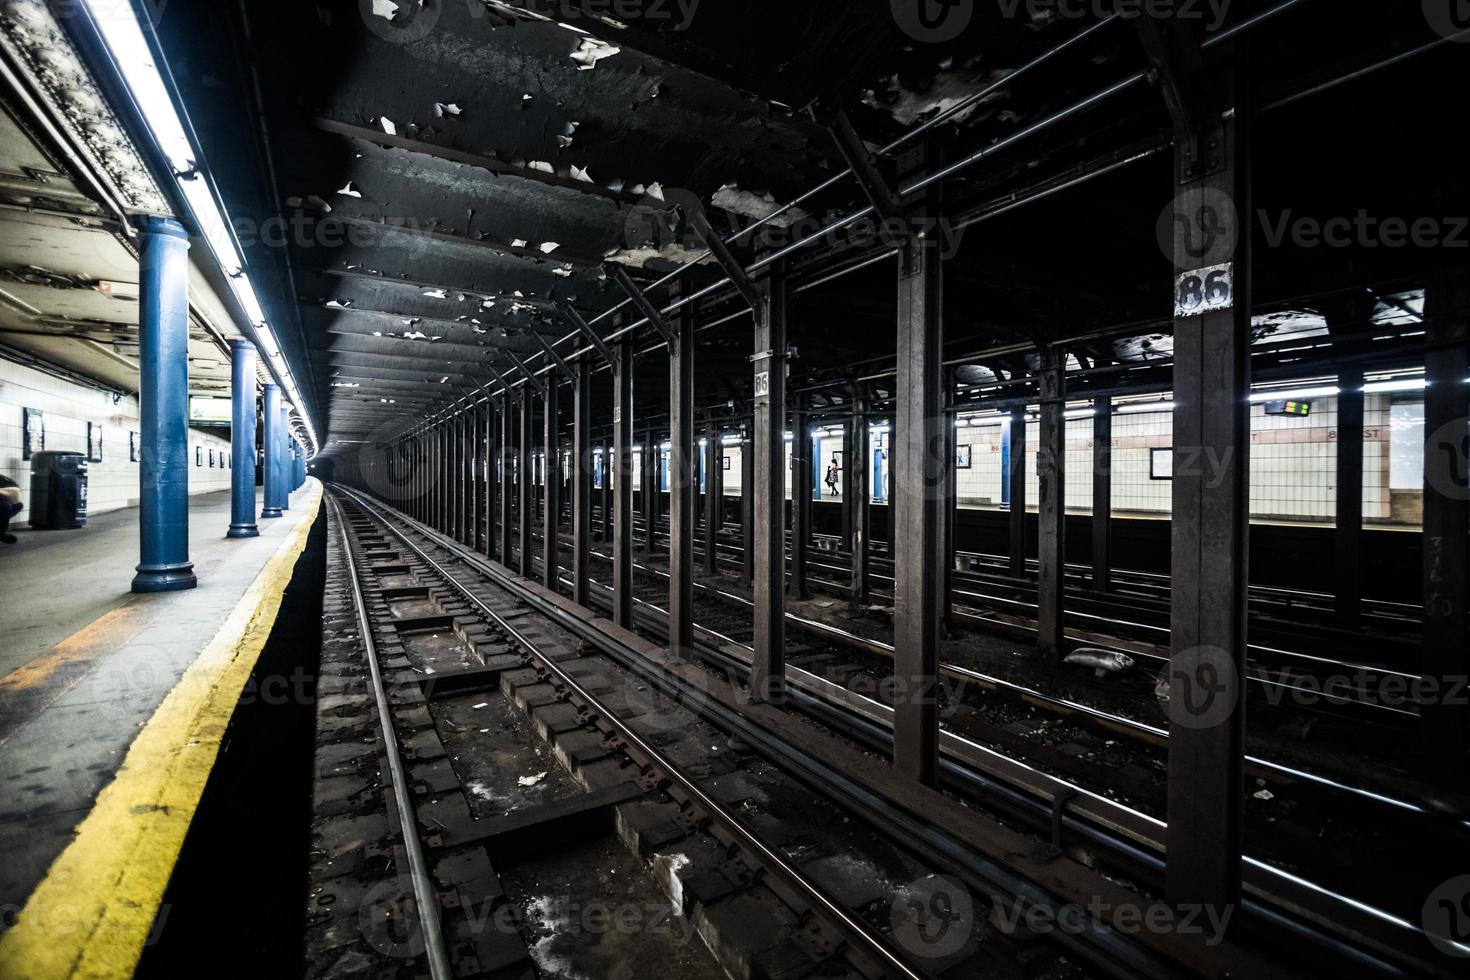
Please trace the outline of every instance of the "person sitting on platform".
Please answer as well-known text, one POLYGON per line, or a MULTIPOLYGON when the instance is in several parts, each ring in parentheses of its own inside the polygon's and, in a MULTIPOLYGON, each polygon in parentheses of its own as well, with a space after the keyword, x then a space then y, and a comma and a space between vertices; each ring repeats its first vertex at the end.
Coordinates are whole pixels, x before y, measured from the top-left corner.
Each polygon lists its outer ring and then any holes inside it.
POLYGON ((20 499, 20 491, 16 483, 4 475, 0 475, 0 542, 10 545, 17 544, 17 538, 9 532, 10 520, 23 509, 20 499))

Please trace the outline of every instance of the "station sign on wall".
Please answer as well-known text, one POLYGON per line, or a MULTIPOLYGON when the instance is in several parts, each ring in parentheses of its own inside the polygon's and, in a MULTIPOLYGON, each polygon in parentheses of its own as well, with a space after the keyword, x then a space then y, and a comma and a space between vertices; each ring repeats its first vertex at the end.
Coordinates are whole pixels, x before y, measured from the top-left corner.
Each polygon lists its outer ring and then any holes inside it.
POLYGON ((231 400, 227 398, 190 397, 190 423, 229 423, 231 419, 231 400))

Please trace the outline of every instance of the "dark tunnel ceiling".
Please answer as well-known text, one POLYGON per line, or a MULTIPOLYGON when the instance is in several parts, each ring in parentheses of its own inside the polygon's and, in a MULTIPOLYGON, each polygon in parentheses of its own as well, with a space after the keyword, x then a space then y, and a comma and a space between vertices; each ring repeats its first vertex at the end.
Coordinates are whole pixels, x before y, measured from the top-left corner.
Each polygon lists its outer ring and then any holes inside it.
MULTIPOLYGON (((622 26, 577 21, 617 53, 560 24, 516 18, 504 3, 329 0, 308 5, 272 0, 246 3, 252 47, 238 50, 260 75, 279 202, 300 224, 286 249, 330 441, 379 436, 424 415, 511 364, 508 354, 540 350, 528 331, 564 336, 550 301, 570 300, 589 318, 623 298, 599 267, 611 258, 644 283, 675 266, 688 242, 667 229, 669 207, 697 200, 718 227, 731 230, 772 201, 785 202, 843 167, 830 137, 805 110, 814 105, 846 107, 861 135, 874 147, 1075 34, 1089 22, 1004 18, 999 4, 978 3, 971 28, 948 44, 918 44, 897 28, 888 3, 700 3, 686 31, 654 18, 627 18, 622 26)), ((1086 346, 1088 359, 1147 356, 1145 338, 1167 329, 1169 267, 1157 243, 1156 218, 1171 199, 1168 152, 965 231, 947 268, 946 332, 952 354, 1137 324, 1132 336, 1086 346)), ((1461 62, 1432 58, 1261 120, 1257 193, 1276 206, 1324 214, 1375 206, 1390 214, 1423 214, 1445 185, 1425 185, 1424 172, 1464 174, 1433 104, 1461 62)), ((1156 90, 1142 86, 944 184, 946 214, 972 212, 1044 180, 1161 145, 1168 123, 1156 90)), ((1258 97, 1268 100, 1426 39, 1424 22, 1410 13, 1335 7, 1331 18, 1292 11, 1255 35, 1250 50, 1258 97)), ((792 311, 793 372, 821 378, 894 357, 892 259, 797 294, 792 311)), ((943 159, 966 155, 1145 66, 1133 28, 1118 24, 934 134, 943 159)), ((1285 253, 1258 271, 1258 300, 1268 304, 1422 274, 1416 256, 1355 257, 1285 253)), ((701 407, 744 401, 748 386, 749 318, 701 331, 698 362, 701 407)), ((638 413, 653 420, 666 412, 666 365, 663 356, 640 359, 638 413)), ((866 202, 848 181, 804 206, 813 218, 844 214, 866 202)), ((793 260, 794 278, 845 255, 827 247, 793 260)), ((733 296, 701 307, 702 323, 738 313, 733 296)), ((1024 362, 975 360, 968 376, 1025 368, 1024 362)), ((1233 19, 1269 5, 1239 2, 1233 19)), ((705 284, 718 275, 707 265, 690 277, 705 284)))

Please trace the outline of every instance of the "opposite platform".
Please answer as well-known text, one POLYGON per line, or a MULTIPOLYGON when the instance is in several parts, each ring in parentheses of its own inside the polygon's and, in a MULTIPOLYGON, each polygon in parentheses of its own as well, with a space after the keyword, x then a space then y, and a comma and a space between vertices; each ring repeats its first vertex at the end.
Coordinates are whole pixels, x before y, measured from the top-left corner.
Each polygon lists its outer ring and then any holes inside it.
MULTIPOLYGON (((141 596, 127 593, 137 555, 136 510, 131 510, 132 534, 117 528, 91 542, 74 538, 77 549, 91 544, 86 573, 49 567, 44 552, 16 555, 35 567, 28 573, 5 561, 11 596, 25 596, 29 582, 40 582, 56 602, 75 602, 82 596, 98 617, 0 679, 0 850, 8 859, 0 869, 0 901, 8 930, 0 939, 0 976, 119 975, 130 973, 143 946, 223 735, 276 617, 282 596, 321 504, 322 486, 313 479, 294 495, 284 518, 260 522, 261 537, 227 541, 228 499, 191 508, 192 555, 201 584, 192 591, 141 596), (106 539, 117 544, 109 558, 98 546, 106 539)), ((24 640, 53 629, 9 602, 0 615, 6 658, 14 659, 9 638, 17 629, 24 640)))

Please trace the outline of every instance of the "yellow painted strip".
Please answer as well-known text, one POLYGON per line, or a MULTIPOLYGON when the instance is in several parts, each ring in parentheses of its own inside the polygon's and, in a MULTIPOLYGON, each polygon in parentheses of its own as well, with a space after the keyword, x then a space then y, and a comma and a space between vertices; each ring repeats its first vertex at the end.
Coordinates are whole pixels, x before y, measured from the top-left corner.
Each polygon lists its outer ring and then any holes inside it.
POLYGON ((127 977, 134 972, 218 751, 220 742, 277 616, 283 595, 321 504, 322 485, 313 479, 300 505, 305 514, 209 642, 137 736, 113 782, 101 791, 93 808, 22 909, 13 928, 0 939, 0 978, 127 977))

